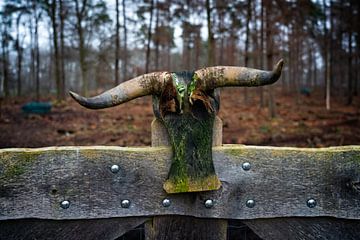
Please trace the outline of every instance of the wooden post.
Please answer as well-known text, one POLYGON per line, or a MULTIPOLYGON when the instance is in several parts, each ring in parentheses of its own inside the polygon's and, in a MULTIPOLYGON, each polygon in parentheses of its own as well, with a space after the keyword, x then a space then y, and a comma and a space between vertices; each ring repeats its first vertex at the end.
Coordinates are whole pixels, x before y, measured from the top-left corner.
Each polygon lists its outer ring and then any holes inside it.
MULTIPOLYGON (((181 240, 185 239, 192 240, 225 240, 227 236, 227 220, 217 219, 207 219, 184 216, 159 216, 153 217, 152 221, 145 222, 145 236, 146 240, 181 240)), ((168 134, 162 123, 155 118, 152 123, 152 147, 163 146, 169 146, 168 134)), ((213 146, 220 146, 222 143, 222 120, 217 116, 215 119, 213 133, 213 146)), ((195 195, 198 193, 186 193, 195 195)))

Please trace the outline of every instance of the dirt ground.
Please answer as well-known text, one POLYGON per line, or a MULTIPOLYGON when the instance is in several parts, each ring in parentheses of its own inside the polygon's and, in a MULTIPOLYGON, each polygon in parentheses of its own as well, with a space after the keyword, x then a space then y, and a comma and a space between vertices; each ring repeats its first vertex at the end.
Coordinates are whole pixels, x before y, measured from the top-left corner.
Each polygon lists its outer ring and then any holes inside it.
MULTIPOLYGON (((246 104, 243 98, 244 89, 222 89, 221 94, 221 109, 219 115, 223 120, 223 143, 232 143, 254 145, 317 147, 347 145, 360 144, 360 97, 355 98, 352 106, 345 106, 344 99, 333 99, 332 108, 329 112, 324 107, 324 100, 322 94, 314 94, 307 96, 284 95, 278 88, 275 95, 277 116, 271 120, 268 116, 268 109, 259 107, 258 90, 254 89, 248 90, 249 100, 246 104)), ((63 103, 54 105, 50 114, 44 115, 27 115, 22 112, 21 106, 29 100, 25 98, 13 98, 2 102, 0 109, 0 148, 17 147, 43 147, 47 146, 84 145, 150 146, 151 131, 150 126, 153 117, 151 97, 137 99, 114 108, 99 110, 89 110, 82 107, 69 98, 63 103)))

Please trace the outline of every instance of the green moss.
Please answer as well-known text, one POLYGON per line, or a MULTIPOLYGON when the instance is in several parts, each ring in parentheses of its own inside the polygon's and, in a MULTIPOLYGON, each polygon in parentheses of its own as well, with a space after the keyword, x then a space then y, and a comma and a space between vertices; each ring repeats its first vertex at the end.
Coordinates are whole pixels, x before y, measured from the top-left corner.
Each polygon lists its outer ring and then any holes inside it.
POLYGON ((164 189, 169 193, 192 191, 193 188, 201 191, 218 189, 220 186, 220 182, 216 176, 212 158, 212 138, 215 113, 209 113, 201 101, 189 104, 189 98, 196 87, 196 76, 191 72, 172 73, 173 82, 176 87, 178 96, 182 101, 182 109, 181 113, 167 113, 162 120, 169 134, 170 140, 172 146, 173 154, 172 164, 169 173, 168 179, 164 185, 164 189), (205 182, 211 179, 211 182, 205 182))
POLYGON ((224 148, 224 153, 229 155, 237 157, 242 156, 244 156, 248 154, 248 150, 244 149, 246 148, 240 148, 237 147, 233 148, 224 148))
POLYGON ((37 160, 41 152, 37 151, 20 151, 15 153, 11 152, 1 154, 0 163, 2 166, 4 174, 0 177, 10 179, 15 178, 25 173, 28 166, 32 164, 35 160, 37 160))

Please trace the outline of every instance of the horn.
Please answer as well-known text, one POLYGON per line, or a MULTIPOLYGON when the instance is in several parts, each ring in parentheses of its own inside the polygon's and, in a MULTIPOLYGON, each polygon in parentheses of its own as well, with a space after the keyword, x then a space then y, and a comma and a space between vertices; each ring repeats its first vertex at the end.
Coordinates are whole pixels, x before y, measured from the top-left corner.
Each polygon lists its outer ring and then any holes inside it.
POLYGON ((154 94, 160 94, 167 81, 171 79, 171 75, 167 72, 155 72, 153 73, 145 74, 132 79, 122 83, 115 87, 99 95, 90 98, 86 98, 75 93, 69 90, 69 93, 73 99, 77 101, 81 105, 87 108, 94 109, 98 109, 112 107, 142 96, 154 94))
POLYGON ((271 71, 265 71, 244 67, 221 66, 204 68, 199 70, 195 71, 198 79, 202 80, 200 84, 204 90, 210 90, 221 87, 234 86, 239 86, 250 87, 261 86, 271 84, 275 82, 279 79, 284 63, 282 59, 273 67, 275 68, 271 71))

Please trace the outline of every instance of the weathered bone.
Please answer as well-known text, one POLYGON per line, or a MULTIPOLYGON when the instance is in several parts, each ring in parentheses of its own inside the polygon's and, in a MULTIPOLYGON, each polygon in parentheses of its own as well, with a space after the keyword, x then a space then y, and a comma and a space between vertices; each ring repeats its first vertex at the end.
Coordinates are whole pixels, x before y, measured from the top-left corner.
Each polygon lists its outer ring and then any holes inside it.
POLYGON ((253 87, 266 85, 271 84, 277 81, 281 74, 282 68, 284 64, 282 58, 274 67, 273 71, 265 71, 244 67, 223 66, 209 67, 205 68, 195 71, 196 78, 199 82, 196 84, 206 91, 221 87, 238 86, 249 87, 253 87))
MULTIPOLYGON (((171 80, 171 74, 167 72, 156 72, 143 75, 130 80, 123 83, 97 96, 86 98, 70 91, 69 94, 80 104, 85 107, 93 109, 98 109, 112 107, 142 96, 161 94, 167 81, 171 80)), ((251 87, 271 84, 277 81, 280 76, 284 62, 281 59, 274 67, 273 71, 265 71, 243 67, 219 66, 205 68, 195 71, 195 77, 198 81, 197 86, 206 91, 221 87, 234 86, 240 86, 251 87)))
POLYGON ((167 72, 156 72, 143 75, 127 81, 99 95, 90 98, 86 98, 79 95, 75 93, 70 91, 69 94, 80 104, 85 107, 93 109, 98 109, 112 107, 123 103, 139 97, 154 94, 160 94, 163 89, 165 85, 166 81, 171 80, 171 75, 167 72))

